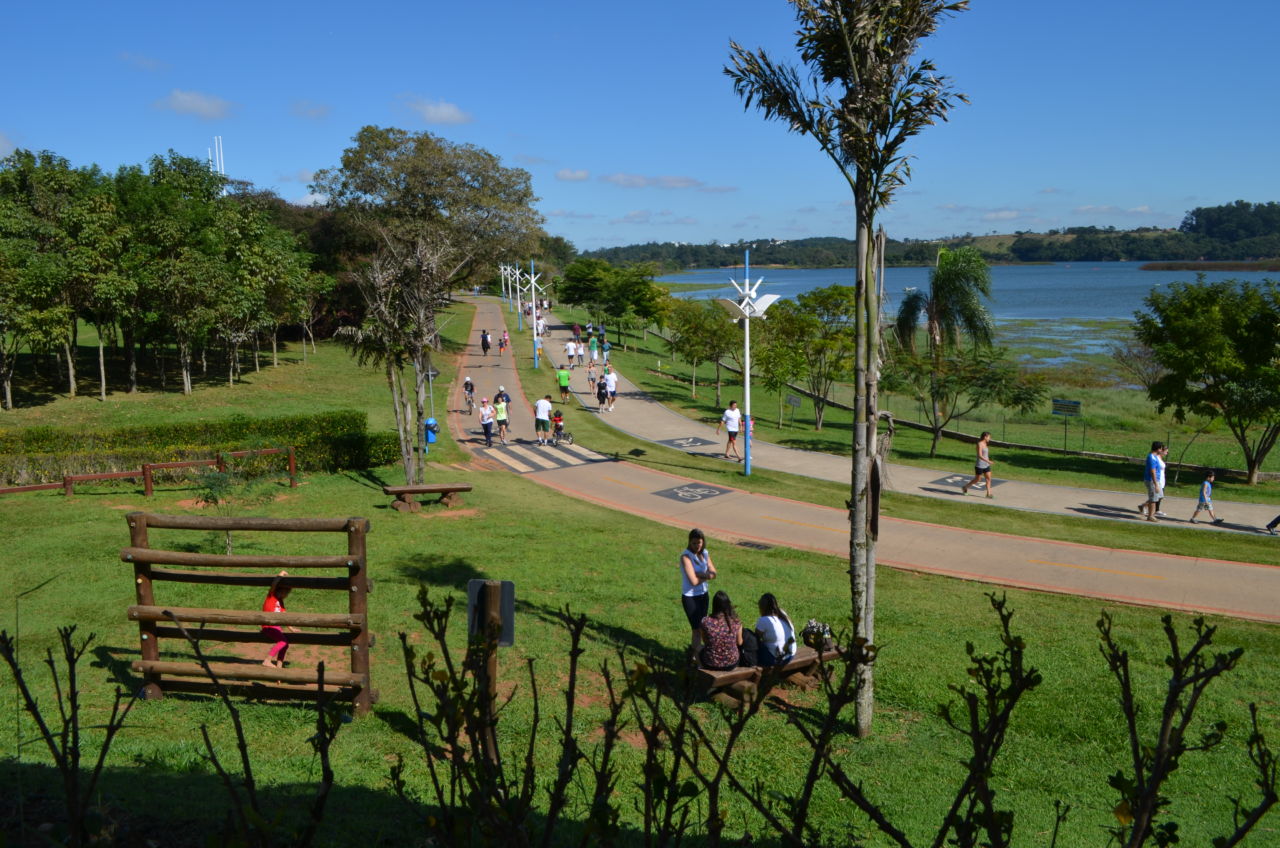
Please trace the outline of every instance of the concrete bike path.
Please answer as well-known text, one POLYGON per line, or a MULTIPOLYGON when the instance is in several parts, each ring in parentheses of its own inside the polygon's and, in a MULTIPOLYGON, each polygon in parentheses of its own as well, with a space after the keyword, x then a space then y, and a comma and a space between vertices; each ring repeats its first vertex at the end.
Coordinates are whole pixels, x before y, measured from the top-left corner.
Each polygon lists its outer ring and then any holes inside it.
MULTIPOLYGON (((533 481, 568 495, 684 529, 697 525, 718 539, 808 550, 847 558, 849 539, 847 513, 842 509, 809 504, 712 484, 593 454, 578 444, 570 449, 532 446, 532 411, 524 397, 512 353, 480 355, 479 329, 502 330, 504 309, 497 301, 479 299, 471 341, 461 359, 460 373, 472 376, 478 395, 490 397, 501 383, 513 397, 513 445, 485 450, 477 419, 450 411, 450 425, 458 440, 491 467, 520 470, 533 481)), ((887 566, 1009 586, 1087 596, 1103 600, 1280 622, 1280 568, 1089 546, 884 518, 878 548, 878 562, 887 566)), ((611 424, 638 421, 639 398, 623 388, 614 412, 601 416, 611 424)), ((554 339, 545 345, 552 355, 544 365, 547 388, 534 391, 546 395, 553 385, 554 339)), ((585 388, 585 377, 574 372, 574 388, 585 388)), ((825 456, 825 463, 840 462, 847 470, 847 459, 825 456)))

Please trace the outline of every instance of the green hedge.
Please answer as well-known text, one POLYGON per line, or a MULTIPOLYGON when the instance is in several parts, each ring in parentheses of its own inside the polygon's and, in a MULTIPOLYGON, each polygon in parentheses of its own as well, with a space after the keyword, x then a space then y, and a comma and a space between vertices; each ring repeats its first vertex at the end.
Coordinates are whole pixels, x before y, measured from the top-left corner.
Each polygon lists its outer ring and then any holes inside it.
POLYGON ((0 485, 21 485, 59 480, 63 475, 139 469, 143 462, 164 462, 209 458, 225 451, 294 446, 300 470, 332 471, 349 468, 366 468, 390 463, 399 459, 398 438, 392 433, 368 433, 366 413, 348 410, 304 416, 253 418, 238 415, 215 421, 134 426, 92 432, 39 426, 0 434, 0 485))

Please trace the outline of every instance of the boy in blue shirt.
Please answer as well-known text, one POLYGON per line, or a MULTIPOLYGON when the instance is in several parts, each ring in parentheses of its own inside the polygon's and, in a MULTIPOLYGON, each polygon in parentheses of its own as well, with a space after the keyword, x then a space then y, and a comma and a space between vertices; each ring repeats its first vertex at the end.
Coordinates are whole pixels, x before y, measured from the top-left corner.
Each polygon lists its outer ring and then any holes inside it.
POLYGON ((1219 518, 1214 514, 1212 506, 1212 488, 1216 473, 1209 471, 1200 489, 1197 507, 1190 520, 1191 525, 1196 523, 1196 518, 1201 511, 1207 511, 1214 525, 1222 524, 1224 519, 1219 518))

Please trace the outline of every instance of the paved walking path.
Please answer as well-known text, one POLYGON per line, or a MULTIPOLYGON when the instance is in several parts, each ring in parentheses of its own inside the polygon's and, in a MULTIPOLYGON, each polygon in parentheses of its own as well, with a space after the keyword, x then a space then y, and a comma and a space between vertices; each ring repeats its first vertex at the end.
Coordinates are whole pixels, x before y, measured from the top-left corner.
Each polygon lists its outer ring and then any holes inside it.
MULTIPOLYGON (((743 491, 600 456, 582 445, 540 448, 533 440, 532 411, 521 388, 512 353, 480 355, 479 329, 501 330, 507 311, 499 301, 478 298, 471 343, 462 358, 461 373, 471 376, 481 396, 491 397, 501 383, 512 396, 512 445, 485 449, 477 418, 450 412, 449 421, 455 437, 488 464, 523 474, 562 493, 682 528, 696 526, 721 539, 810 550, 847 557, 849 535, 847 511, 743 491)), ((1280 568, 1197 557, 1172 556, 1021 537, 884 517, 876 556, 883 565, 1024 588, 1067 593, 1114 601, 1280 622, 1280 568)), ((645 396, 623 376, 614 410, 600 418, 628 434, 695 453, 722 455, 724 443, 712 427, 687 419, 645 396)), ((1129 494, 997 480, 994 502, 1028 510, 1138 521, 1138 493, 1129 494)), ((839 482, 848 481, 849 459, 754 442, 753 465, 839 482)), ((895 490, 937 497, 962 497, 959 486, 968 476, 892 464, 889 482, 895 490)), ((1251 532, 1274 515, 1274 508, 1235 503, 1218 505, 1236 532, 1251 532)), ((550 321, 552 336, 545 340, 544 384, 533 391, 556 397, 553 363, 563 360, 565 328, 550 321)), ((1164 511, 1184 519, 1194 510, 1194 501, 1170 498, 1164 511)), ((588 401, 585 369, 574 369, 572 387, 584 404, 588 401)), ((575 415, 596 414, 594 398, 565 416, 571 430, 575 415)), ((1203 529, 1207 553, 1219 528, 1203 529)), ((461 408, 460 396, 450 403, 451 409, 461 408)))

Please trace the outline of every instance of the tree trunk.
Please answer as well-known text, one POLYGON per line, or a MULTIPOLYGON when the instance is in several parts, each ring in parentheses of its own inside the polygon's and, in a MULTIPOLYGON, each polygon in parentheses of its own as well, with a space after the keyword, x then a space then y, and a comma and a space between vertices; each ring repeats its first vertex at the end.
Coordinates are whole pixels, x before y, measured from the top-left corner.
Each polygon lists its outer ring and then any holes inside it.
POLYGON ((722 406, 722 378, 721 363, 718 357, 716 361, 715 403, 717 407, 722 406))
POLYGON ((392 395, 393 409, 401 452, 402 466, 404 471, 406 485, 413 485, 419 482, 416 477, 413 459, 413 447, 411 438, 406 429, 406 410, 402 404, 402 387, 392 363, 388 360, 385 366, 387 380, 392 395))
MULTIPOLYGON (((257 332, 253 336, 253 353, 254 373, 260 373, 260 342, 257 332)), ((273 348, 274 346, 274 336, 273 338, 273 348)))
POLYGON ((191 357, 190 344, 186 342, 179 342, 179 355, 183 394, 188 396, 193 393, 191 375, 191 357))
POLYGON ((63 349, 66 362, 69 397, 76 398, 76 377, 74 347, 74 340, 69 337, 63 339, 63 349))
POLYGON ((122 329, 123 343, 126 351, 128 378, 128 393, 133 394, 137 392, 137 359, 138 355, 136 341, 130 323, 127 319, 121 322, 127 325, 122 329))
POLYGON ((98 355, 98 359, 100 382, 100 400, 106 402, 107 388, 105 369, 105 358, 104 347, 101 335, 101 330, 99 330, 98 355))
MULTIPOLYGON (((278 367, 279 363, 278 358, 278 326, 273 329, 271 337, 272 351, 272 363, 273 367, 278 367)), ((304 352, 305 350, 305 342, 304 344, 304 352)))

